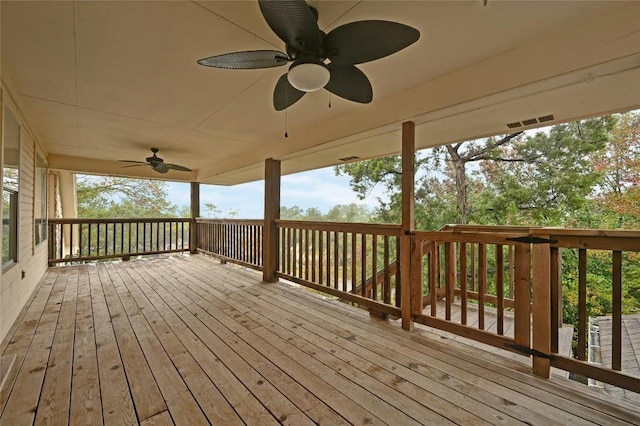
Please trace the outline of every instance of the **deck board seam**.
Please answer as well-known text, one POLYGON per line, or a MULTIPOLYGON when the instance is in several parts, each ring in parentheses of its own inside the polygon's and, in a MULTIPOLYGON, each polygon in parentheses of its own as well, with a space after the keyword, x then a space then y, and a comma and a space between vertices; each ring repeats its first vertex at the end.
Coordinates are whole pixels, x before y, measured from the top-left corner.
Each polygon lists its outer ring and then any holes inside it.
MULTIPOLYGON (((286 375, 286 372, 285 373, 286 375)), ((295 380, 295 379, 294 378, 294 380, 295 380)))
MULTIPOLYGON (((176 288, 172 293, 176 299, 182 299, 182 303, 192 314, 195 317, 216 336, 221 342, 225 342, 227 348, 233 352, 234 350, 227 340, 226 342, 223 334, 228 334, 227 338, 230 339, 232 344, 242 346, 239 341, 233 342, 234 333, 227 328, 218 318, 212 317, 214 323, 208 324, 205 323, 206 315, 202 315, 207 311, 194 300, 176 288), (217 328, 215 330, 211 328, 212 325, 217 328)), ((263 386, 258 387, 254 390, 259 391, 268 383, 273 386, 267 377, 263 376, 260 372, 251 366, 251 364, 245 357, 238 353, 243 362, 262 379, 257 379, 262 382, 263 386)), ((294 408, 296 406, 284 395, 282 395, 294 408)), ((273 412, 275 418, 279 418, 283 415, 273 412)), ((174 286, 167 279, 167 285, 174 286)), ((251 346, 246 345, 245 351, 251 346)), ((278 390, 274 386, 273 390, 278 390)), ((168 292, 170 290, 165 287, 168 292)), ((295 410, 294 412, 289 414, 295 414, 295 410)), ((277 368, 277 366, 272 367, 277 368)))
MULTIPOLYGON (((273 299, 275 300, 269 302, 268 304, 273 306, 272 310, 273 309, 278 309, 279 304, 278 304, 276 299, 273 299)), ((267 290, 263 293, 267 294, 271 291, 267 290)), ((295 315, 297 313, 292 311, 291 315, 295 315)), ((262 299, 263 298, 259 298, 255 300, 258 301, 262 299)), ((231 289, 234 287, 232 286, 227 286, 231 289)), ((418 363, 421 361, 417 360, 414 362, 418 363)), ((426 379, 429 376, 424 375, 426 379)), ((345 344, 351 343, 349 342, 345 342, 345 344)), ((272 287, 268 287, 266 288, 270 288, 272 287)), ((187 272, 185 271, 184 271, 185 273, 187 272)), ((264 302, 265 304, 267 303, 265 302, 264 302)), ((240 297, 242 296, 237 296, 240 297)))
MULTIPOLYGON (((545 386, 541 388, 542 382, 526 373, 519 373, 515 370, 500 368, 480 359, 475 359, 466 353, 458 353, 447 347, 441 342, 434 341, 432 337, 426 338, 414 333, 404 338, 393 332, 384 332, 380 329, 384 336, 397 342, 406 339, 423 344, 441 351, 450 356, 458 357, 463 361, 475 364, 482 368, 488 368, 495 373, 502 375, 509 380, 514 380, 538 390, 547 391, 546 384, 551 382, 544 381, 545 386)), ((336 308, 334 306, 328 307, 329 303, 336 305, 338 309, 345 311, 349 308, 336 302, 330 302, 324 299, 320 299, 312 294, 303 294, 304 289, 294 289, 284 288, 284 283, 268 284, 283 297, 290 300, 292 304, 301 303, 307 306, 319 305, 318 311, 310 311, 313 313, 326 310, 331 311, 336 308)), ((626 422, 635 420, 636 413, 629 412, 621 417, 609 411, 600 411, 596 408, 576 402, 569 401, 573 407, 572 414, 577 415, 583 411, 598 411, 604 416, 602 421, 606 422, 605 417, 612 421, 617 418, 626 422)), ((345 316, 349 319, 350 323, 364 331, 370 326, 369 318, 353 309, 353 312, 345 312, 345 316)), ((560 386, 551 386, 550 389, 560 397, 567 388, 560 386)), ((548 403, 553 404, 553 398, 545 398, 548 403)), ((232 277, 232 273, 228 272, 222 274, 232 277)), ((473 351, 477 349, 469 348, 473 351)), ((247 274, 238 274, 244 276, 247 274)))

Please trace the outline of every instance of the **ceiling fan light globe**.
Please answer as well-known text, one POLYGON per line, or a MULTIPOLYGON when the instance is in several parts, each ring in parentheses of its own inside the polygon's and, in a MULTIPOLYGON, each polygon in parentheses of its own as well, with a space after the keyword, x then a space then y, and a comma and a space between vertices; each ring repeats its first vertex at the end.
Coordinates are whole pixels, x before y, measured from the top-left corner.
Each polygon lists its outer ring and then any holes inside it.
POLYGON ((301 91, 310 92, 316 91, 322 88, 329 82, 330 76, 330 72, 322 62, 295 62, 290 68, 287 75, 287 78, 290 84, 295 88, 301 91))

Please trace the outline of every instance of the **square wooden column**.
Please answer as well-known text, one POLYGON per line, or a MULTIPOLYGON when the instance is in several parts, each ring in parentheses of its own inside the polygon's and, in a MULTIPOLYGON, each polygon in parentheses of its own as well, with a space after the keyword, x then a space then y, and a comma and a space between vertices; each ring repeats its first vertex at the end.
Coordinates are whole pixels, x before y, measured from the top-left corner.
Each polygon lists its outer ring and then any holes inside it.
POLYGON ((264 205, 263 248, 263 281, 268 282, 276 282, 278 279, 277 275, 278 265, 278 229, 275 222, 280 218, 280 193, 281 165, 279 160, 270 159, 265 160, 265 182, 264 205))
MULTIPOLYGON (((533 245, 533 344, 532 349, 543 356, 533 355, 533 373, 538 376, 545 378, 549 378, 550 370, 550 359, 547 357, 551 350, 551 266, 550 245, 547 243, 541 243, 533 245)), ((549 235, 536 235, 547 240, 549 235)))
POLYGON ((401 254, 400 271, 402 325, 403 329, 408 330, 413 329, 412 312, 412 300, 416 297, 421 297, 421 294, 415 295, 411 284, 413 279, 412 260, 413 233, 415 229, 415 198, 414 189, 415 163, 414 159, 415 147, 415 124, 409 121, 403 123, 402 128, 402 219, 401 254))
POLYGON ((190 228, 189 237, 189 241, 190 253, 197 254, 198 236, 196 218, 200 217, 200 187, 198 182, 191 182, 190 188, 191 190, 190 208, 191 216, 190 228))

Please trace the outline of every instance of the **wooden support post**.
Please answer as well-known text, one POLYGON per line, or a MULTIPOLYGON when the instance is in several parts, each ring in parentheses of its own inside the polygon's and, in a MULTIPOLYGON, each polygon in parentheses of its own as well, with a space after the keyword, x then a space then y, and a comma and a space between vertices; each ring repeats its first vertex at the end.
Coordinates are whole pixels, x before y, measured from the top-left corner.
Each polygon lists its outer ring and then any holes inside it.
POLYGON ((412 122, 404 122, 402 126, 402 222, 401 226, 403 234, 401 238, 401 296, 402 328, 409 331, 413 328, 412 313, 412 300, 419 296, 421 302, 422 295, 421 286, 419 292, 416 290, 417 285, 412 285, 413 282, 421 283, 414 279, 412 267, 412 243, 415 226, 414 210, 415 206, 414 184, 415 164, 414 158, 415 148, 415 124, 412 122))
POLYGON ((198 236, 196 219, 200 216, 200 187, 198 182, 191 182, 190 188, 191 192, 190 205, 191 218, 189 232, 189 246, 191 254, 197 254, 198 244, 198 236))
MULTIPOLYGON (((546 355, 550 354, 551 342, 551 264, 550 245, 547 243, 534 244, 533 251, 533 350, 538 353, 546 355)), ((547 357, 533 355, 533 373, 541 377, 549 378, 550 368, 550 359, 547 357)), ((548 236, 542 235, 537 236, 548 239, 548 236)))
POLYGON ((263 281, 268 282, 277 282, 278 258, 278 250, 279 242, 276 221, 280 216, 280 189, 281 165, 279 160, 270 159, 265 160, 265 191, 264 204, 265 208, 264 213, 263 246, 263 281))
POLYGON ((514 282, 515 311, 514 336, 515 342, 519 345, 529 348, 531 337, 531 247, 529 244, 519 243, 514 248, 514 256, 515 260, 514 273, 515 273, 514 282))

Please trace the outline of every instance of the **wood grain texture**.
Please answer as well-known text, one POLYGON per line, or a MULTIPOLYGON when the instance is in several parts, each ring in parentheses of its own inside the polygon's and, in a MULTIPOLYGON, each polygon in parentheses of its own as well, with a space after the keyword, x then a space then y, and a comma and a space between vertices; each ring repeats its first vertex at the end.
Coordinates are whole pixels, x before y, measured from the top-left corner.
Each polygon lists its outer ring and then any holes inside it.
POLYGON ((621 425, 638 424, 639 408, 614 402, 564 379, 543 380, 530 374, 526 366, 511 359, 432 332, 418 324, 411 334, 401 329, 400 321, 379 321, 366 312, 283 283, 265 284, 257 273, 199 256, 171 256, 130 262, 51 268, 41 286, 48 287, 36 296, 24 318, 36 324, 17 326, 3 357, 11 348, 19 361, 0 420, 0 424, 84 423, 101 403, 104 424, 181 425, 204 424, 238 425, 371 424, 468 424, 621 425), (79 395, 99 395, 85 403, 81 403, 79 395))

